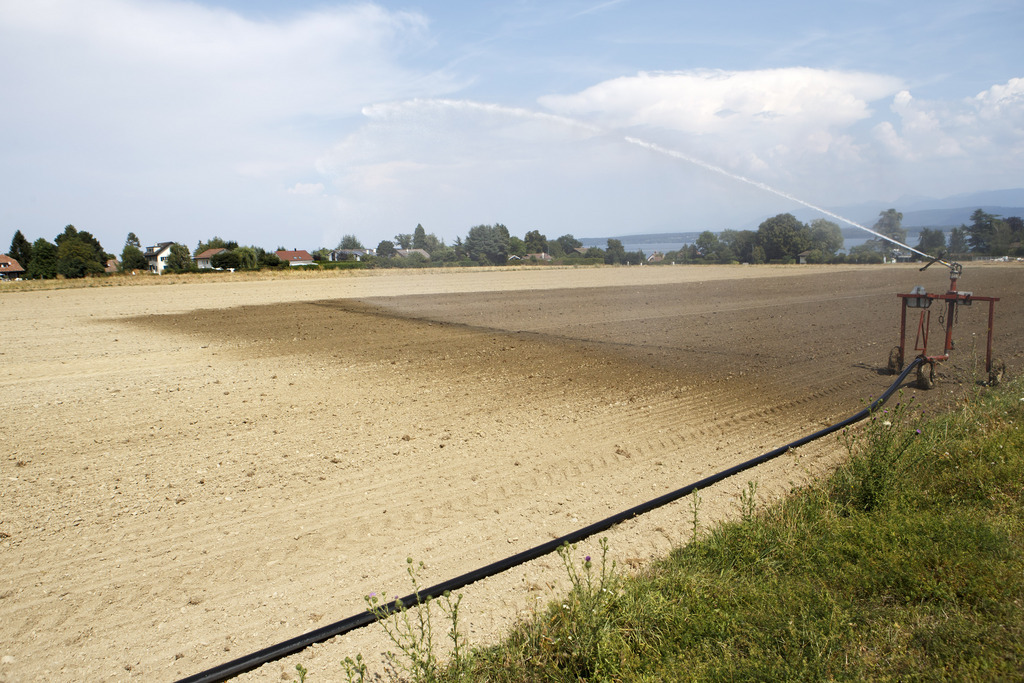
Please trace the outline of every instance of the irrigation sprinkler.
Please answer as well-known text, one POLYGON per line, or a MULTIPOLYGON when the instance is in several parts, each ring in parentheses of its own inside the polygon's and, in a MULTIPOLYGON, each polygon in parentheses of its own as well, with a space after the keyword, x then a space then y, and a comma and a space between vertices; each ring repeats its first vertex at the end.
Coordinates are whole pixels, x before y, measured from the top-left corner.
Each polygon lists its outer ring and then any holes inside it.
POLYGON ((988 314, 986 348, 986 369, 989 385, 996 385, 1001 381, 1005 368, 1004 362, 992 358, 992 348, 994 317, 994 304, 1000 298, 973 295, 973 292, 957 290, 957 282, 962 272, 962 265, 955 262, 948 263, 937 256, 919 270, 923 271, 937 262, 949 267, 949 291, 939 294, 926 292, 923 286, 915 286, 910 293, 896 295, 901 299, 900 343, 891 350, 888 361, 889 374, 897 374, 903 369, 907 346, 907 327, 908 309, 919 309, 914 350, 921 361, 917 367, 917 386, 921 389, 930 389, 935 384, 935 364, 948 360, 954 348, 953 331, 958 318, 959 306, 972 306, 974 302, 988 302, 988 314), (928 347, 931 321, 932 303, 939 301, 938 327, 945 332, 941 353, 929 353, 928 347))

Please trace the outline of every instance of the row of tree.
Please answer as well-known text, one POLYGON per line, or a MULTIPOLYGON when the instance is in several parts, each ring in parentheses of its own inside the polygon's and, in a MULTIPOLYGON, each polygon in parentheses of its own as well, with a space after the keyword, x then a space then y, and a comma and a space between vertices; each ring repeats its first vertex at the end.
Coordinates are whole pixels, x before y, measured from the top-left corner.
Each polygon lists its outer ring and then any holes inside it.
MULTIPOLYGON (((491 265, 506 264, 511 258, 526 259, 532 256, 547 255, 553 259, 572 258, 598 259, 606 263, 638 263, 645 257, 641 251, 627 253, 619 240, 609 238, 606 250, 594 247, 584 250, 581 241, 569 233, 552 240, 537 230, 528 231, 522 239, 512 234, 505 225, 499 223, 492 225, 479 225, 471 228, 465 238, 457 237, 451 246, 434 234, 426 232, 422 225, 417 225, 413 233, 399 233, 391 240, 383 240, 378 243, 375 253, 378 262, 394 260, 400 250, 421 250, 427 254, 432 263, 461 263, 491 265)), ((338 246, 338 250, 357 250, 365 248, 355 235, 345 235, 338 246)), ((402 263, 417 263, 423 260, 414 253, 403 257, 402 263)), ((327 259, 330 252, 325 249, 314 252, 313 257, 327 259)))
MULTIPOLYGON (((479 225, 471 228, 465 238, 457 237, 451 246, 433 233, 427 233, 421 224, 411 233, 399 233, 391 240, 383 240, 378 243, 375 251, 378 261, 392 259, 398 254, 398 250, 421 250, 427 254, 432 263, 469 263, 489 265, 506 264, 511 257, 525 258, 531 254, 546 254, 556 259, 569 256, 585 256, 576 250, 582 247, 582 242, 569 233, 551 241, 538 230, 528 231, 523 239, 512 235, 506 226, 499 223, 492 225, 479 225)), ((345 235, 338 245, 337 250, 360 250, 365 248, 355 235, 345 235)), ((622 253, 613 250, 610 257, 601 249, 588 256, 613 259, 608 261, 614 263, 624 262, 622 253)), ((315 258, 327 260, 331 250, 323 249, 312 253, 315 258)), ((417 262, 416 254, 404 257, 403 262, 417 262)), ((620 250, 622 245, 615 239, 609 243, 617 243, 620 250)))
MULTIPOLYGON (((881 212, 872 230, 890 239, 875 238, 851 249, 849 254, 842 254, 843 236, 838 224, 822 218, 805 225, 791 214, 780 214, 762 222, 757 230, 726 230, 719 233, 703 231, 694 242, 664 256, 674 262, 754 263, 793 262, 802 254, 806 262, 878 262, 900 250, 889 239, 906 245, 907 231, 902 226, 903 214, 893 209, 881 212)), ((458 236, 451 246, 418 224, 412 233, 401 233, 378 243, 375 258, 379 264, 396 263, 397 250, 422 250, 433 263, 506 264, 512 256, 523 260, 533 254, 546 254, 555 259, 583 257, 610 264, 639 263, 646 258, 642 251, 626 252, 620 240, 608 239, 606 249, 582 249, 582 242, 569 233, 552 240, 538 230, 527 231, 523 238, 512 235, 506 226, 499 224, 473 226, 464 239, 458 236)), ((102 273, 113 255, 105 252, 96 237, 69 224, 52 242, 41 237, 31 244, 19 230, 15 232, 8 254, 26 270, 26 278, 81 277, 102 273)), ((937 228, 922 228, 915 249, 926 254, 1024 256, 1024 221, 1019 217, 1004 218, 978 209, 971 215, 971 224, 952 229, 947 240, 945 231, 937 228)), ((195 256, 213 247, 225 250, 211 257, 211 266, 220 269, 250 269, 288 267, 275 253, 255 246, 240 246, 237 242, 217 237, 198 243, 193 253, 183 244, 172 244, 166 267, 173 272, 196 271, 195 256)), ((129 232, 121 254, 119 269, 124 271, 145 270, 150 266, 137 236, 129 232)), ((366 249, 355 235, 344 235, 336 249, 353 251, 366 249)), ((318 262, 331 260, 331 250, 323 248, 311 253, 318 262)), ((407 265, 416 265, 425 260, 415 254, 400 261, 407 265)))
POLYGON ((801 254, 805 254, 805 261, 813 263, 822 263, 834 261, 843 245, 843 236, 840 227, 833 222, 820 218, 807 226, 789 213, 777 215, 762 222, 757 231, 747 230, 726 230, 716 234, 710 231, 703 231, 693 243, 665 255, 668 260, 681 263, 703 262, 718 263, 742 262, 759 264, 773 262, 778 263, 795 262, 801 254))
MULTIPOLYGON (((1003 217, 988 213, 979 208, 972 213, 970 225, 963 224, 950 230, 948 240, 944 231, 937 228, 921 228, 918 241, 914 247, 917 251, 934 256, 947 255, 958 257, 977 255, 997 257, 1006 256, 1024 256, 1024 221, 1019 217, 1003 217)), ((908 243, 906 231, 901 225, 902 214, 892 209, 881 214, 880 220, 875 226, 874 230, 904 244, 908 243)), ((874 239, 859 247, 852 248, 851 253, 892 253, 895 245, 884 240, 874 239)))
MULTIPOLYGON (((896 243, 907 245, 907 231, 902 225, 903 214, 895 209, 881 211, 872 230, 888 239, 877 237, 850 249, 849 254, 839 253, 844 241, 841 229, 835 222, 819 218, 806 226, 791 214, 780 214, 761 223, 757 231, 743 230, 726 230, 719 233, 703 232, 693 244, 666 255, 669 259, 683 263, 701 261, 721 263, 740 262, 758 263, 773 262, 783 263, 796 261, 802 253, 807 263, 849 262, 862 263, 880 262, 900 254, 911 255, 896 243)), ((946 233, 940 228, 922 228, 915 250, 930 255, 950 254, 963 257, 969 254, 993 256, 1024 256, 1024 222, 1018 217, 1002 218, 979 209, 971 215, 971 224, 951 229, 947 245, 946 233)))
POLYGON ((98 240, 87 231, 79 231, 72 225, 68 225, 52 242, 44 238, 40 238, 30 243, 18 229, 14 234, 8 255, 15 259, 25 270, 24 277, 32 279, 54 278, 59 275, 69 278, 77 278, 103 273, 108 260, 115 258, 110 254, 106 253, 98 240))
POLYGON ((260 247, 254 246, 241 246, 235 241, 225 240, 216 236, 206 242, 199 242, 189 263, 188 268, 192 270, 198 269, 193 258, 211 249, 221 249, 225 250, 210 256, 210 263, 213 268, 224 270, 256 270, 264 268, 273 268, 288 267, 287 263, 282 261, 275 252, 269 252, 260 247))

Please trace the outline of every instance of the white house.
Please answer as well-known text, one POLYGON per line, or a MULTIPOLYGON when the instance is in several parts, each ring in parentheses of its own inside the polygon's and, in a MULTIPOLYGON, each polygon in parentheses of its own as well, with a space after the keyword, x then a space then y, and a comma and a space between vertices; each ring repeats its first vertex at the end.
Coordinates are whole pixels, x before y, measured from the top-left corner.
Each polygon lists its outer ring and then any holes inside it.
POLYGON ((147 247, 145 254, 148 262, 150 271, 157 274, 162 274, 166 264, 173 242, 163 242, 156 245, 147 247))

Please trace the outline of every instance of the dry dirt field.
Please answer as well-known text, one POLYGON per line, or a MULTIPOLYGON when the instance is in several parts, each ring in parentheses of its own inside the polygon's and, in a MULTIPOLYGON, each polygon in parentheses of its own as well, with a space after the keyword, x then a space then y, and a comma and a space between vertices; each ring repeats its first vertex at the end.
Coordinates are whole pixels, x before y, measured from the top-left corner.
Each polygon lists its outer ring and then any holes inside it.
MULTIPOLYGON (((395 271, 256 281, 209 280, 177 284, 0 292, 4 329, 0 346, 0 681, 171 681, 358 613, 369 591, 406 595, 405 558, 424 562, 423 585, 439 582, 549 540, 803 436, 858 410, 892 381, 879 372, 898 336, 898 293, 918 284, 943 292, 948 282, 939 266, 920 274, 915 267, 680 267, 395 271)), ((553 598, 564 573, 557 556, 549 556, 464 589, 464 629, 472 643, 490 642, 519 617, 553 598)), ((822 473, 844 453, 831 437, 701 493, 698 517, 703 526, 738 512, 739 493, 752 478, 767 499, 822 473)), ((967 264, 960 288, 999 297, 995 347, 1012 376, 1024 367, 1024 267, 967 264)), ((683 500, 612 529, 607 536, 618 566, 631 570, 689 538, 694 509, 683 500)), ((343 679, 339 660, 360 652, 375 662, 387 644, 376 626, 322 644, 239 677, 246 681, 291 681, 300 662, 317 682, 343 679)), ((960 311, 955 360, 941 366, 938 385, 930 392, 905 391, 927 410, 948 404, 976 386, 988 308, 980 304, 960 311)))

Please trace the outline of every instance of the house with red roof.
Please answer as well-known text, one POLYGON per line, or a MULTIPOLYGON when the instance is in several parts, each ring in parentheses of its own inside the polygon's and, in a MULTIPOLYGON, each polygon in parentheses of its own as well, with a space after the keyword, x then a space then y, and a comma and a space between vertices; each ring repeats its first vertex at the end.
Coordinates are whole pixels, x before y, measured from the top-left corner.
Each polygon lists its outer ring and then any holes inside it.
POLYGON ((304 250, 280 250, 275 253, 281 260, 287 262, 291 266, 313 265, 314 261, 313 256, 304 250))
POLYGON ((194 258, 194 260, 198 269, 212 269, 211 258, 219 253, 226 252, 227 248, 210 248, 198 254, 194 258))
POLYGON ((0 254, 0 279, 15 279, 21 277, 25 271, 17 260, 5 254, 0 254))

